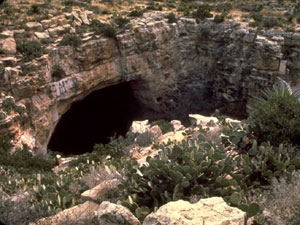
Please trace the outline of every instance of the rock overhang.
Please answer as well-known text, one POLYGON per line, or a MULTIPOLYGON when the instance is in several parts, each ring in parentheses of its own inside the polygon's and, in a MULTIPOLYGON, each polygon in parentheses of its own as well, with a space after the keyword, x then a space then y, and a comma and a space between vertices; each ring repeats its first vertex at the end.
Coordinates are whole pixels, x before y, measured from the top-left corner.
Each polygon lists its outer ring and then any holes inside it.
POLYGON ((259 89, 270 86, 275 82, 276 76, 287 77, 292 84, 296 85, 298 74, 300 67, 297 62, 298 56, 295 52, 295 46, 299 45, 298 36, 292 33, 261 31, 246 27, 234 22, 216 24, 211 21, 205 21, 198 24, 194 19, 180 18, 177 23, 169 24, 162 14, 152 13, 131 21, 132 29, 126 29, 118 33, 116 39, 111 39, 88 34, 82 45, 75 48, 70 46, 61 46, 49 47, 50 53, 26 63, 17 60, 13 57, 1 59, 3 69, 1 77, 1 100, 10 95, 14 98, 16 107, 21 105, 25 107, 24 112, 20 113, 13 109, 4 113, 8 116, 1 120, 3 124, 1 132, 12 137, 15 144, 27 144, 46 153, 49 140, 59 120, 74 102, 84 98, 94 91, 123 82, 137 81, 133 91, 139 100, 155 114, 169 119, 183 119, 190 113, 211 113, 216 109, 237 117, 246 114, 246 104, 250 96, 258 93, 259 89), (57 80, 52 78, 52 69, 58 64, 65 72, 65 76, 57 80))

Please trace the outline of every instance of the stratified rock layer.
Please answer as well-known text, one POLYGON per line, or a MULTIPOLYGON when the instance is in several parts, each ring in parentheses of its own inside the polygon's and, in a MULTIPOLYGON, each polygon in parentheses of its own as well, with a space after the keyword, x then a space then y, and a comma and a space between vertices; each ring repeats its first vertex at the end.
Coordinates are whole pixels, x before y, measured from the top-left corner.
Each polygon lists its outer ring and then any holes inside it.
POLYGON ((74 26, 90 23, 92 16, 89 12, 74 11, 60 15, 49 20, 43 20, 39 23, 27 23, 28 29, 43 28, 44 32, 36 33, 36 37, 40 39, 54 38, 58 40, 47 47, 49 53, 29 62, 23 62, 21 53, 11 56, 14 52, 13 36, 21 34, 23 30, 2 32, 0 36, 1 42, 8 43, 0 55, 0 79, 1 93, 0 102, 7 96, 13 96, 15 103, 11 108, 0 107, 0 134, 11 136, 16 146, 24 144, 37 148, 42 152, 46 152, 48 143, 60 118, 71 106, 73 102, 82 99, 95 90, 119 83, 132 81, 131 88, 143 107, 145 117, 188 120, 188 113, 210 113, 217 109, 232 116, 243 116, 246 112, 246 106, 249 96, 259 93, 260 89, 271 86, 279 75, 284 77, 294 86, 298 85, 300 70, 300 56, 298 52, 300 44, 300 35, 296 33, 286 33, 274 30, 260 31, 232 22, 216 24, 209 19, 198 24, 194 19, 180 18, 177 23, 169 24, 162 13, 145 13, 143 17, 132 19, 130 26, 118 31, 115 40, 90 33, 83 34, 83 43, 77 47, 59 45, 59 34, 67 31, 75 32, 74 26), (54 76, 53 68, 61 67, 64 72, 60 77, 54 76), (16 110, 24 106, 24 110, 16 110))

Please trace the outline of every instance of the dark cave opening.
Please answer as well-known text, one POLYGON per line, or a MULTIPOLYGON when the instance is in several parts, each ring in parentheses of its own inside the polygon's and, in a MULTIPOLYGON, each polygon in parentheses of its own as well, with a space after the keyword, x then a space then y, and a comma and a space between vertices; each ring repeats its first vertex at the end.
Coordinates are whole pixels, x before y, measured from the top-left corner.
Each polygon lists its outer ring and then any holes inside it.
POLYGON ((99 143, 105 144, 109 142, 111 137, 120 135, 124 136, 127 132, 133 120, 137 120, 141 114, 139 101, 134 96, 130 82, 127 82, 107 87, 93 92, 82 100, 73 103, 71 107, 62 117, 56 127, 48 145, 48 149, 59 152, 65 155, 74 154, 81 154, 92 151, 94 144, 99 143))

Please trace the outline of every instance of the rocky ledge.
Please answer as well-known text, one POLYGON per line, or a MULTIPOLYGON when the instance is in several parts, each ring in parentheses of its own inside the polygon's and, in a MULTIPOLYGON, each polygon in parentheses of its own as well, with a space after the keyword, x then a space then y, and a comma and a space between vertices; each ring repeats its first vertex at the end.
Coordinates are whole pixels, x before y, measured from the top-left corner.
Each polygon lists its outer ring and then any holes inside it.
POLYGON ((279 75, 297 87, 300 67, 299 58, 300 35, 296 33, 287 33, 277 30, 259 31, 234 22, 216 24, 211 20, 206 20, 198 24, 194 19, 181 18, 175 23, 169 23, 162 13, 145 13, 142 17, 133 19, 124 28, 119 28, 114 39, 91 33, 82 33, 82 43, 78 46, 60 46, 63 32, 76 33, 75 27, 88 26, 95 17, 91 12, 79 10, 57 16, 49 20, 43 20, 39 23, 28 23, 26 29, 43 29, 43 32, 35 32, 35 40, 45 43, 47 53, 28 61, 24 61, 25 56, 16 50, 16 40, 25 30, 4 31, 0 35, 0 84, 1 88, 0 103, 0 134, 11 138, 15 147, 25 144, 42 152, 46 153, 48 143, 55 128, 62 115, 70 108, 73 102, 84 98, 92 92, 119 83, 129 82, 135 96, 143 106, 145 115, 184 120, 188 114, 197 112, 210 113, 217 109, 232 116, 241 117, 246 116, 246 107, 249 97, 257 94, 259 89, 271 86, 279 75), (52 37, 53 42, 42 41, 52 37))

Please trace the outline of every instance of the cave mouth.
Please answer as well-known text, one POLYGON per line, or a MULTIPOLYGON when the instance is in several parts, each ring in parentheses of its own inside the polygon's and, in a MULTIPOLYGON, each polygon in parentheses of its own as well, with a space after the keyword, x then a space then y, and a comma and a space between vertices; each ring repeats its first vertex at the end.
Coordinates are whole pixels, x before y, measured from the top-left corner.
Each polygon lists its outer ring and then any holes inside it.
POLYGON ((133 121, 141 118, 141 108, 139 102, 135 97, 131 87, 132 82, 128 82, 110 86, 93 92, 82 100, 73 103, 71 107, 61 118, 56 127, 48 145, 49 150, 62 153, 64 155, 75 155, 93 151, 94 144, 99 143, 105 144, 110 142, 111 137, 125 136, 129 129, 133 121))

